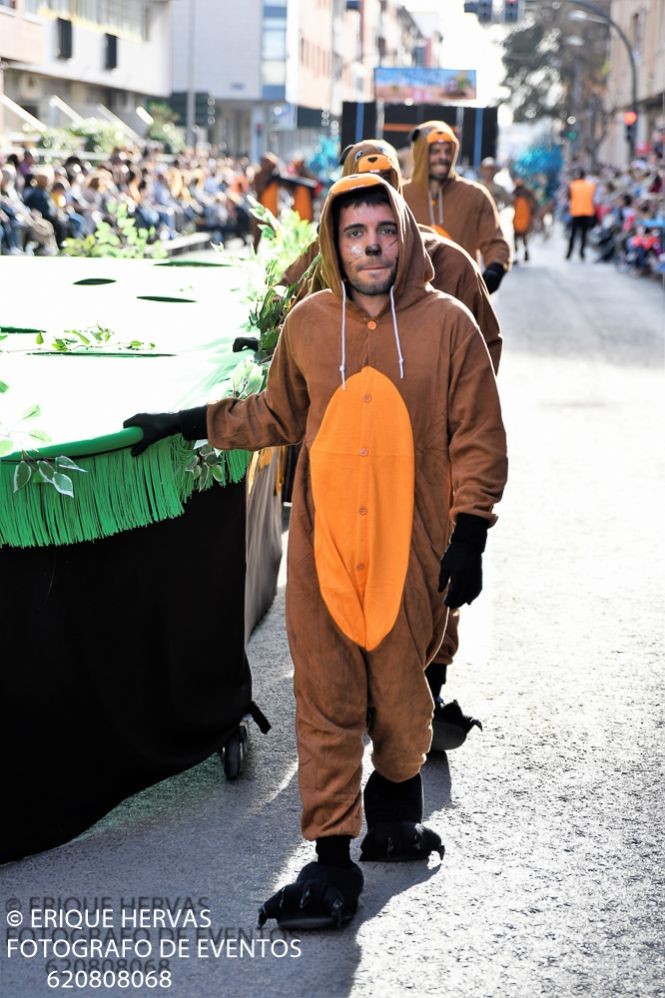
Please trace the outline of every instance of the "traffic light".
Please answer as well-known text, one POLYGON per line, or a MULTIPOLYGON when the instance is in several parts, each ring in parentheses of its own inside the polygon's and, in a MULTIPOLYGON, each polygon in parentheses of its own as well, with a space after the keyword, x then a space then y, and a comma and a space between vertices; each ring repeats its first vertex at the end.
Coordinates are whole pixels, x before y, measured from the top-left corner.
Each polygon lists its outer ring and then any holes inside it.
POLYGON ((519 22, 521 13, 521 0, 504 0, 504 24, 515 24, 519 22))
POLYGON ((491 23, 493 18, 493 0, 465 0, 464 5, 464 13, 476 14, 480 23, 491 23))
POLYGON ((195 92, 195 124, 204 127, 214 125, 216 117, 216 104, 215 99, 209 92, 195 92))
POLYGON ((629 110, 624 113, 623 117, 625 128, 625 137, 627 142, 632 146, 635 142, 637 122, 637 113, 633 110, 629 110))

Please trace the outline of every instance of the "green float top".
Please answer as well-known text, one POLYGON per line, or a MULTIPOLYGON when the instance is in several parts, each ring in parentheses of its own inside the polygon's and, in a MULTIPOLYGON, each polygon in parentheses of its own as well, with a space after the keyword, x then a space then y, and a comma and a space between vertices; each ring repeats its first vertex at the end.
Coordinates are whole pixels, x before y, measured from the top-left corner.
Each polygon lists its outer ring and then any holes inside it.
MULTIPOLYGON (((179 438, 150 447, 140 458, 132 458, 129 449, 141 434, 135 429, 122 430, 123 420, 137 411, 175 411, 230 394, 229 376, 242 358, 230 350, 235 337, 242 333, 249 307, 244 300, 247 282, 243 266, 216 268, 163 268, 151 261, 66 258, 29 259, 4 257, 0 259, 0 334, 7 333, 0 343, 0 545, 27 546, 88 541, 179 514, 195 483, 186 466, 192 461, 192 447, 179 438), (85 471, 72 471, 73 498, 33 479, 16 493, 13 482, 23 449, 35 461, 47 459, 55 471, 55 459, 65 455, 85 471), (111 336, 97 340, 85 330, 111 329, 111 336), (56 340, 74 339, 65 353, 58 350, 56 340), (88 346, 67 330, 80 330, 89 341, 88 346), (6 454, 8 437, 13 441, 12 453, 6 454)), ((242 479, 247 463, 246 453, 223 454, 216 478, 222 482, 242 479)))

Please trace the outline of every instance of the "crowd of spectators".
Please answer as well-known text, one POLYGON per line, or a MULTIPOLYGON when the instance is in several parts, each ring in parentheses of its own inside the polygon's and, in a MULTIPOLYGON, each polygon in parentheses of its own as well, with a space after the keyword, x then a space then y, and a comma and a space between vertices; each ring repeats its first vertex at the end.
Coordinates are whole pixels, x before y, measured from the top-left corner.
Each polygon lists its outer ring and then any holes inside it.
MULTIPOLYGON (((223 244, 232 237, 251 243, 253 229, 248 194, 256 194, 254 179, 261 169, 246 158, 215 157, 187 152, 168 161, 158 149, 115 148, 105 161, 92 162, 83 154, 70 156, 62 161, 40 162, 29 148, 0 156, 0 253, 12 255, 28 254, 57 255, 66 239, 81 239, 93 233, 101 221, 115 225, 117 204, 124 204, 139 228, 151 231, 151 239, 171 240, 182 234, 199 231, 209 234, 212 243, 223 244)), ((652 153, 648 159, 635 160, 629 169, 604 166, 586 175, 596 183, 594 224, 590 237, 599 261, 614 261, 638 273, 665 272, 665 186, 663 156, 652 153)), ((538 225, 541 215, 554 211, 555 203, 544 183, 540 192, 536 176, 529 179, 535 201, 534 226, 538 225)), ((559 214, 566 225, 568 178, 564 177, 559 192, 559 214)), ((280 165, 280 173, 302 175, 297 158, 287 166, 280 165)))
POLYGON ((153 239, 171 240, 181 234, 198 231, 208 232, 213 243, 222 244, 231 236, 250 241, 250 210, 246 196, 251 192, 253 170, 247 159, 182 156, 168 162, 155 150, 115 149, 104 162, 92 163, 83 155, 72 155, 60 162, 40 163, 28 148, 19 152, 0 156, 0 252, 13 255, 26 254, 56 255, 66 239, 84 237, 93 233, 100 222, 114 223, 116 205, 123 203, 139 228, 151 230, 153 239))
POLYGON ((624 269, 640 274, 665 273, 665 167, 662 156, 653 155, 649 158, 635 160, 629 168, 601 167, 594 172, 588 171, 587 176, 596 182, 595 198, 595 218, 589 241, 597 248, 596 262, 615 262, 624 269))

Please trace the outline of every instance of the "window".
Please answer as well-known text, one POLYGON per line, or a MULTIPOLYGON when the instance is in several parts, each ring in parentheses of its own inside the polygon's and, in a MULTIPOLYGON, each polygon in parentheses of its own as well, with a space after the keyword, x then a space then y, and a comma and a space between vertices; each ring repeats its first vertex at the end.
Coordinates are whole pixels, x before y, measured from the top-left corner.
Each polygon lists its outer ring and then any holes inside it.
POLYGON ((57 40, 56 51, 57 58, 63 60, 67 60, 71 58, 73 53, 73 42, 72 21, 61 18, 57 18, 56 23, 57 40))
POLYGON ((144 39, 147 37, 147 6, 144 0, 26 0, 25 7, 28 12, 35 13, 45 9, 71 17, 78 17, 114 29, 114 33, 120 34, 125 33, 136 35, 144 39))
POLYGON ((284 19, 278 18, 265 18, 263 26, 263 51, 262 55, 264 60, 286 60, 286 23, 284 19))
POLYGON ((267 85, 284 86, 286 81, 286 65, 285 61, 280 60, 278 61, 264 61, 262 68, 263 83, 267 85))
POLYGON ((104 36, 104 69, 109 70, 117 69, 118 61, 118 56, 117 52, 118 46, 118 37, 107 32, 104 36))

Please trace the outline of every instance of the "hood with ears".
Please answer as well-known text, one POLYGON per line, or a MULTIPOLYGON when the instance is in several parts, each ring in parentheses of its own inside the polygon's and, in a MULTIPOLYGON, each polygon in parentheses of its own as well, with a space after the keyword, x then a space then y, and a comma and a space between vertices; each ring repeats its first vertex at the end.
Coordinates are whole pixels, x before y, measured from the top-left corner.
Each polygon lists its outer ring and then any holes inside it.
POLYGON ((402 178, 400 165, 396 151, 393 146, 384 140, 378 139, 368 139, 346 147, 339 158, 342 165, 342 178, 354 174, 385 172, 390 171, 390 176, 388 182, 402 194, 402 178))
POLYGON ((413 162, 413 171, 411 177, 411 183, 418 188, 427 189, 429 185, 429 146, 436 142, 449 142, 453 144, 453 158, 449 176, 454 177, 457 158, 459 153, 459 141, 451 127, 442 121, 433 120, 424 123, 415 128, 411 134, 413 162))
POLYGON ((367 189, 377 186, 383 187, 387 193, 397 225, 400 248, 395 282, 393 287, 398 308, 405 307, 425 293, 425 287, 433 278, 434 272, 416 221, 402 196, 378 175, 370 173, 345 176, 332 185, 325 201, 319 225, 319 239, 323 276, 326 285, 338 298, 342 298, 342 276, 337 245, 337 235, 334 229, 333 204, 338 197, 350 191, 367 189))

